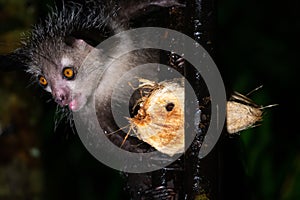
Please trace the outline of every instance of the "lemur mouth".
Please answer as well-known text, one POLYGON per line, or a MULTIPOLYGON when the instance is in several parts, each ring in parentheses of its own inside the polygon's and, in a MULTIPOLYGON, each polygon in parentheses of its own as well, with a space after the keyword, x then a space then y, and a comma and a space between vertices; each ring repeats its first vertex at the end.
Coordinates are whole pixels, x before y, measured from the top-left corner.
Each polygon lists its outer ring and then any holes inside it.
POLYGON ((68 106, 71 111, 77 111, 81 109, 86 103, 86 98, 84 98, 81 94, 77 94, 77 95, 72 96, 72 98, 65 98, 55 99, 55 102, 61 106, 62 107, 68 106))

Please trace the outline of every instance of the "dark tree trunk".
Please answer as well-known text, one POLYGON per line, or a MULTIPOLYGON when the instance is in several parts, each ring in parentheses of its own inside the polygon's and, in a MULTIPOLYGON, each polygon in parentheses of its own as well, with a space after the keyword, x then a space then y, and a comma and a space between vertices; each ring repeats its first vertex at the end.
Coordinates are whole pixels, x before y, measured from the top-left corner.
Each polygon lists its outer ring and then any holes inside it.
MULTIPOLYGON (((170 53, 161 57, 162 59, 169 60, 171 65, 175 66, 179 72, 183 73, 188 78, 196 92, 199 102, 199 106, 203 107, 202 114, 206 116, 206 120, 202 120, 202 127, 197 134, 195 139, 188 151, 174 163, 167 167, 151 173, 143 174, 127 174, 128 188, 131 192, 133 199, 177 199, 181 200, 206 199, 219 199, 220 183, 218 152, 217 148, 210 153, 209 156, 201 160, 198 157, 199 150, 209 124, 210 106, 206 99, 209 95, 207 88, 203 80, 197 77, 197 71, 187 63, 182 62, 180 55, 170 53), (140 185, 139 187, 134 189, 134 185, 140 185)), ((214 32, 216 27, 214 0, 196 0, 185 2, 186 6, 185 8, 176 7, 170 8, 167 14, 168 22, 167 27, 181 32, 191 37, 199 43, 214 57, 215 53, 214 43, 215 41, 214 32)))

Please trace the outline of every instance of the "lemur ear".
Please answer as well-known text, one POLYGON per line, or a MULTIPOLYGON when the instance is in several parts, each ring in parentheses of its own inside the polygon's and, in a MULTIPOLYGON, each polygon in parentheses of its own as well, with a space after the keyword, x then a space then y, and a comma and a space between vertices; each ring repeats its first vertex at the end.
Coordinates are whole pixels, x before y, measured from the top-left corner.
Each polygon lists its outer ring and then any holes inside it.
POLYGON ((70 36, 65 38, 65 42, 68 46, 72 46, 71 47, 80 49, 81 51, 90 50, 94 47, 83 39, 78 39, 74 37, 70 36))
POLYGON ((76 46, 78 47, 83 45, 84 44, 83 41, 87 44, 93 47, 96 47, 101 42, 106 39, 112 35, 107 34, 110 32, 106 30, 100 30, 94 29, 96 30, 82 30, 73 32, 72 35, 65 38, 65 41, 67 45, 75 47, 76 46))
POLYGON ((117 13, 120 19, 124 21, 128 21, 133 20, 137 18, 141 15, 143 15, 147 14, 151 12, 153 7, 174 7, 172 6, 181 7, 185 7, 185 3, 181 0, 138 0, 140 1, 132 0, 121 0, 120 3, 120 8, 118 12, 117 13))
POLYGON ((29 68, 23 63, 26 63, 26 57, 21 53, 21 49, 18 49, 13 52, 9 54, 5 55, 0 55, 0 71, 6 71, 4 72, 13 71, 26 70, 29 68))

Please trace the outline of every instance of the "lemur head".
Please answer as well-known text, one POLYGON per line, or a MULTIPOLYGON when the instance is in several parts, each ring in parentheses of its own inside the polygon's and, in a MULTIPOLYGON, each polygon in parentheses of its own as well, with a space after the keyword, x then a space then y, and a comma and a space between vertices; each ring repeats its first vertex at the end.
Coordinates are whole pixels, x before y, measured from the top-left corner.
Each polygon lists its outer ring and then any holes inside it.
POLYGON ((86 8, 76 4, 65 5, 61 11, 55 8, 47 17, 44 21, 36 25, 28 36, 24 40, 22 50, 28 60, 26 62, 28 69, 27 71, 33 75, 41 87, 52 94, 54 100, 61 106, 68 106, 70 110, 75 111, 80 109, 86 102, 88 98, 86 94, 82 94, 82 91, 77 91, 76 88, 80 83, 77 79, 78 73, 84 60, 99 42, 109 35, 114 31, 113 27, 114 23, 110 17, 104 15, 104 11, 98 8, 92 12, 92 5, 86 8))
POLYGON ((33 60, 35 60, 35 64, 30 67, 28 71, 34 74, 40 86, 52 94, 54 100, 61 106, 69 106, 70 110, 77 110, 81 108, 85 104, 86 98, 82 94, 78 93, 74 90, 78 83, 76 80, 79 69, 84 59, 93 48, 93 47, 88 44, 80 39, 75 39, 71 45, 62 41, 57 42, 51 49, 51 45, 47 45, 48 49, 45 49, 39 53, 34 55, 33 60))

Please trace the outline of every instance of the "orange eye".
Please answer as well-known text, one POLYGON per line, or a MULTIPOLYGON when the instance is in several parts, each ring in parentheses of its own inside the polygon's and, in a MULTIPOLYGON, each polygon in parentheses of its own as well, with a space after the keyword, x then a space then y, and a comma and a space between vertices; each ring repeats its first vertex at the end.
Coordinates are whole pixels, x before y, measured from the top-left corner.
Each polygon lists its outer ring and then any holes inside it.
POLYGON ((63 74, 64 78, 68 79, 69 80, 73 79, 75 74, 73 68, 71 67, 67 67, 63 69, 63 74))
POLYGON ((39 78, 39 82, 42 87, 46 87, 48 83, 45 77, 43 76, 39 76, 38 80, 39 78))

